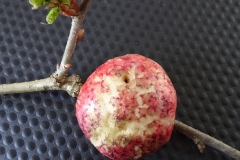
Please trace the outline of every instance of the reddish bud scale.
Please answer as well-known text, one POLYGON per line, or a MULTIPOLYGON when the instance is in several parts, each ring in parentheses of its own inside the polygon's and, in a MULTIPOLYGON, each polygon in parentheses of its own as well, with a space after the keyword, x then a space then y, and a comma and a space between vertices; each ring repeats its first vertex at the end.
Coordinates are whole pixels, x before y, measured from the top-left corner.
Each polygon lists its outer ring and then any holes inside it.
POLYGON ((117 160, 127 160, 136 159, 142 156, 150 154, 166 143, 169 139, 171 135, 174 123, 177 102, 176 93, 172 84, 166 73, 160 65, 153 61, 147 58, 137 54, 129 54, 124 56, 118 57, 108 61, 95 70, 89 77, 81 89, 76 104, 76 115, 80 126, 85 135, 102 154, 110 158, 117 160))
POLYGON ((79 4, 75 1, 77 0, 70 0, 69 3, 70 4, 64 4, 64 3, 59 5, 59 6, 61 10, 61 14, 65 16, 77 16, 79 13, 79 4))

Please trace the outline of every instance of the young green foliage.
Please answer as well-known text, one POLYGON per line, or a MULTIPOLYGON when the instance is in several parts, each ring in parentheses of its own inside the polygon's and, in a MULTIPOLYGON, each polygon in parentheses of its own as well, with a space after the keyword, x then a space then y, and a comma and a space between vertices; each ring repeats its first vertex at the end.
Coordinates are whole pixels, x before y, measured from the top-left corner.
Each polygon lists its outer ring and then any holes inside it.
POLYGON ((58 7, 55 7, 51 9, 46 18, 46 20, 48 24, 52 24, 57 18, 59 14, 60 10, 58 7))
POLYGON ((69 4, 69 0, 60 0, 61 2, 61 3, 65 4, 69 4))
POLYGON ((29 2, 33 7, 33 9, 37 9, 39 7, 46 5, 50 3, 50 0, 29 0, 29 2))
POLYGON ((29 0, 29 3, 33 6, 32 9, 37 9, 40 7, 45 6, 45 8, 50 9, 50 11, 47 16, 46 19, 46 20, 48 24, 52 24, 57 18, 59 14, 60 13, 65 16, 76 16, 79 10, 79 6, 76 0, 29 0))

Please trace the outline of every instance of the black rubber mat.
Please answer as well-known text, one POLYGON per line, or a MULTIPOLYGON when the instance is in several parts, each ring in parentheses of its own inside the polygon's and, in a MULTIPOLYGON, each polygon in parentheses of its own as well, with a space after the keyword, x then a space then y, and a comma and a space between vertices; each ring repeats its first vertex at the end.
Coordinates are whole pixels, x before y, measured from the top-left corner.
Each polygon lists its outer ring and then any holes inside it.
MULTIPOLYGON (((240 24, 240 0, 134 0, 130 1, 112 0, 92 0, 86 19, 82 27, 85 31, 85 37, 77 46, 72 60, 73 66, 70 72, 78 74, 85 80, 99 65, 111 58, 128 53, 139 53, 153 59, 163 66, 173 83, 177 91, 178 97, 177 119, 214 137, 240 150, 240 24)), ((75 99, 71 98, 67 93, 59 91, 42 92, 6 95, 0 95, 0 160, 39 160, 102 160, 107 158, 103 157, 84 136, 78 125, 75 116, 75 99)), ((46 25, 45 18, 48 10, 42 9, 32 11, 28 0, 0 0, 0 84, 33 80, 47 77, 54 71, 56 65, 61 59, 71 24, 71 20, 61 15, 53 25, 46 25)), ((210 160, 214 159, 221 160, 230 160, 230 157, 210 147, 201 155, 195 144, 177 131, 173 131, 172 137, 166 145, 150 156, 141 158, 147 160, 210 160)))

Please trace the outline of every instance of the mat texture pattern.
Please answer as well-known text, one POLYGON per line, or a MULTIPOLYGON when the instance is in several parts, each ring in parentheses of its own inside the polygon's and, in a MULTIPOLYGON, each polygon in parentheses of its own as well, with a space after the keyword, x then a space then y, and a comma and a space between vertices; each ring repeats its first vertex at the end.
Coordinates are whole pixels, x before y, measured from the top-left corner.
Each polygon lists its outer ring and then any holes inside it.
MULTIPOLYGON (((92 0, 87 16, 82 27, 85 31, 85 37, 77 46, 72 61, 73 67, 69 72, 79 74, 84 81, 96 68, 110 58, 128 53, 138 53, 157 61, 166 71, 175 86, 178 96, 177 119, 240 150, 240 32, 240 0, 131 0, 92 0)), ((75 99, 70 97, 67 93, 60 91, 41 92, 17 94, 0 96, 0 160, 107 160, 108 158, 102 156, 84 136, 78 125, 75 115, 75 99)), ((71 24, 71 19, 61 16, 51 25, 44 25, 47 12, 44 8, 32 11, 28 0, 0 0, 0 84, 27 81, 48 77, 55 69, 56 64, 60 62, 71 24)), ((202 155, 194 143, 186 137, 174 130, 172 136, 168 143, 152 155, 142 158, 142 160, 213 160, 231 160, 230 157, 208 146, 202 155)))

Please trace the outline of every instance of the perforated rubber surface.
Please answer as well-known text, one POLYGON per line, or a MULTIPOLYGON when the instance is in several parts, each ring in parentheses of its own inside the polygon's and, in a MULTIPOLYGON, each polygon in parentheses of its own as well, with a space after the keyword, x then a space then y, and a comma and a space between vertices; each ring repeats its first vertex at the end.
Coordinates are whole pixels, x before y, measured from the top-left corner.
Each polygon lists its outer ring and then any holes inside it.
MULTIPOLYGON (((85 31, 85 37, 77 46, 72 61, 73 67, 69 72, 79 74, 84 81, 100 64, 111 58, 128 53, 139 53, 153 59, 163 66, 175 86, 178 96, 177 119, 214 137, 240 150, 240 58, 240 0, 144 0, 127 1, 114 0, 92 0, 86 19, 82 27, 85 31)), ((77 123, 75 116, 75 99, 71 98, 67 93, 59 91, 42 92, 6 95, 0 95, 0 160, 7 160, 69 160, 105 160, 109 159, 102 156, 84 136, 77 123)), ((30 5, 27 0, 12 1, 8 0, 0 0, 0 84, 33 80, 48 77, 55 69, 56 64, 60 61, 68 35, 71 19, 62 16, 52 25, 44 25, 47 11, 43 9, 32 11, 30 5)), ((141 158, 147 160, 189 160, 193 159, 198 160, 230 160, 230 157, 208 146, 202 155, 193 142, 178 132, 173 131, 172 137, 166 145, 150 156, 141 158)))

